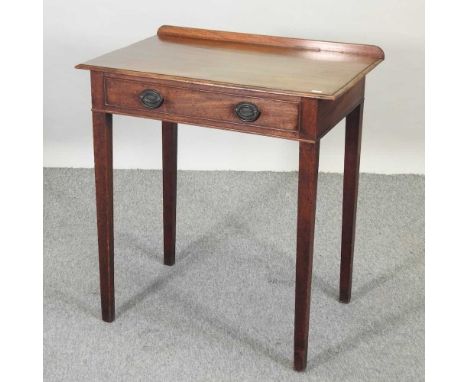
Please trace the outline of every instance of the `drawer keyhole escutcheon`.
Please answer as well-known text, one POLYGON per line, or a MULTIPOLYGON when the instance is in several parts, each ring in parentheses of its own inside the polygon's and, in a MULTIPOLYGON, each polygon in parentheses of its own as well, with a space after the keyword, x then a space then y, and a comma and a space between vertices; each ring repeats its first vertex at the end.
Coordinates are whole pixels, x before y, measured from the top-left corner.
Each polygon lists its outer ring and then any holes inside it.
POLYGON ((140 93, 139 97, 141 102, 146 108, 153 109, 160 107, 164 100, 163 96, 161 94, 154 90, 150 89, 147 89, 140 93))
POLYGON ((256 105, 252 103, 244 102, 240 102, 242 103, 238 103, 235 107, 235 112, 238 117, 243 121, 250 122, 257 120, 260 115, 260 111, 256 105))

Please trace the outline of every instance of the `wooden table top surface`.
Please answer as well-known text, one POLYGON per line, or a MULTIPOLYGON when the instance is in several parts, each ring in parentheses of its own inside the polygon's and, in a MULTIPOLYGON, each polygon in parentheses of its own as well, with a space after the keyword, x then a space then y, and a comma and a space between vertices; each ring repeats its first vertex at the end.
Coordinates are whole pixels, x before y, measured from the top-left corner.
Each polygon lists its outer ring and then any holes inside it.
POLYGON ((381 48, 371 45, 351 44, 259 35, 168 26, 161 26, 156 35, 121 49, 116 50, 81 64, 77 68, 159 79, 167 79, 216 86, 258 90, 273 93, 325 99, 335 99, 357 82, 385 58, 381 48))

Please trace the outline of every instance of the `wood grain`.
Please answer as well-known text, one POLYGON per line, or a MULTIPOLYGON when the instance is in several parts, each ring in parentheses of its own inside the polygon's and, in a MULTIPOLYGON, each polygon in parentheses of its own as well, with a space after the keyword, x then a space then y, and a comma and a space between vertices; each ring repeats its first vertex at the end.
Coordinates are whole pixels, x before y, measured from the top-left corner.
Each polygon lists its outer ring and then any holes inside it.
POLYGON ((321 51, 337 52, 341 53, 367 56, 379 59, 384 59, 384 52, 378 46, 370 45, 345 43, 294 38, 289 37, 253 34, 212 30, 197 28, 163 25, 158 29, 157 34, 160 39, 179 38, 188 38, 201 40, 216 41, 226 43, 241 43, 246 44, 288 48, 303 49, 320 52, 321 51))
POLYGON ((316 205, 319 158, 319 142, 314 144, 301 142, 299 148, 298 203, 297 232, 296 275, 295 304, 294 339, 294 369, 298 371, 305 370, 307 363, 309 327, 310 305, 312 271, 316 205))
POLYGON ((81 64, 77 68, 151 78, 174 80, 194 84, 209 85, 233 89, 247 89, 273 93, 325 99, 335 99, 363 77, 379 63, 383 60, 383 53, 379 48, 370 46, 264 36, 164 26, 160 29, 159 36, 154 36, 81 64))
POLYGON ((363 102, 365 86, 365 79, 363 78, 339 97, 335 100, 318 100, 318 109, 317 122, 318 134, 321 138, 353 110, 356 106, 363 102))
MULTIPOLYGON (((102 319, 107 322, 112 322, 115 318, 114 275, 114 239, 113 216, 113 166, 112 143, 112 115, 108 113, 98 112, 92 112, 95 173, 96 202, 100 280, 101 304, 102 319)), ((102 105, 104 100, 103 87, 103 73, 91 72, 91 84, 92 104, 98 106, 102 105)))
POLYGON ((95 174, 97 219, 100 279, 101 301, 102 319, 107 322, 112 322, 115 317, 114 278, 114 243, 113 220, 113 192, 112 139, 112 114, 93 112, 93 130, 95 174))
POLYGON ((164 85, 153 82, 132 81, 124 79, 106 78, 105 83, 106 92, 105 105, 113 107, 143 111, 149 111, 140 100, 139 96, 144 90, 153 89, 164 97, 164 103, 156 109, 149 110, 163 120, 165 115, 181 116, 199 118, 236 124, 248 130, 250 126, 257 127, 264 127, 282 130, 297 130, 298 120, 299 102, 292 102, 281 100, 243 95, 233 95, 223 92, 193 90, 182 87, 164 85), (248 102, 257 105, 261 113, 259 118, 253 122, 244 122, 236 115, 234 110, 236 105, 242 102, 248 102))
POLYGON ((144 77, 110 74, 92 71, 91 75, 95 80, 96 95, 93 99, 93 111, 149 118, 171 122, 189 124, 307 142, 314 142, 323 136, 364 99, 364 80, 363 78, 335 100, 318 100, 312 98, 273 94, 249 90, 231 89, 223 89, 204 85, 181 83, 171 80, 149 79, 144 77), (260 107, 262 113, 256 122, 243 122, 234 114, 234 106, 241 101, 252 102, 260 107), (144 89, 156 89, 166 98, 159 109, 146 109, 140 100, 139 95, 144 89))
POLYGON ((177 122, 299 141, 299 158, 294 345, 294 368, 299 371, 305 370, 307 363, 311 289, 320 139, 342 119, 346 116, 346 142, 344 171, 342 241, 340 277, 340 301, 349 302, 351 295, 352 271, 356 218, 365 75, 384 59, 383 51, 375 46, 339 43, 168 26, 162 26, 158 31, 158 35, 76 66, 91 71, 93 127, 102 319, 109 322, 115 319, 112 148, 112 114, 118 114, 162 120, 164 263, 171 266, 175 263, 177 184, 177 122), (254 103, 261 112, 259 118, 252 122, 241 121, 234 111, 235 105, 241 102, 254 103), (157 108, 153 109, 143 106, 139 94, 148 89, 156 91, 164 97, 164 102, 157 108))
POLYGON ((318 127, 317 123, 318 109, 318 100, 314 99, 306 98, 302 98, 301 105, 300 126, 299 137, 305 140, 316 141, 318 137, 318 127))

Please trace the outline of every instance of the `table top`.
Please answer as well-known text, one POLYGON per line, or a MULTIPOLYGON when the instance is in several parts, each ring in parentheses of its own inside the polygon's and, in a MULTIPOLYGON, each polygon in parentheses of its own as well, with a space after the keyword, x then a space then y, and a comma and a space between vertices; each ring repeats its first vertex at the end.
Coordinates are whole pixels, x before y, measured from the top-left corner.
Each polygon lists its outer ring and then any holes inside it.
POLYGON ((371 70, 384 59, 384 53, 379 47, 371 45, 351 44, 249 34, 170 26, 161 26, 156 35, 121 49, 109 53, 78 65, 77 68, 159 79, 167 79, 208 85, 264 91, 273 93, 325 99, 335 99, 360 80, 371 70))

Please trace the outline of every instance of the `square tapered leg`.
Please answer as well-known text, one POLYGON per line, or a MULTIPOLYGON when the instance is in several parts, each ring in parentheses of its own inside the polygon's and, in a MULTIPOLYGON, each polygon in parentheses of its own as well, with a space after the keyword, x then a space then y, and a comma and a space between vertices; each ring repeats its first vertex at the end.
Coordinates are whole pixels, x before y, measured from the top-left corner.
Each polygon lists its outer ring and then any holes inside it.
POLYGON ((176 219, 177 180, 177 123, 162 121, 162 147, 163 187, 163 216, 164 238, 164 265, 173 265, 175 261, 176 219))
POLYGON ((360 154, 361 144, 362 126, 363 104, 359 104, 346 118, 345 158, 344 167, 343 196, 342 238, 341 251, 340 284, 340 293, 339 300, 344 303, 349 303, 351 298, 353 261, 357 205, 359 176, 360 154))
POLYGON ((112 152, 112 115, 107 113, 99 112, 93 112, 93 129, 95 174, 98 237, 100 281, 101 301, 102 319, 107 322, 112 322, 115 317, 114 274, 114 243, 113 220, 113 175, 112 152))
POLYGON ((294 369, 298 371, 305 370, 307 363, 307 359, 311 286, 313 255, 314 235, 316 204, 318 172, 319 156, 319 142, 314 143, 300 142, 299 151, 298 202, 297 235, 296 274, 295 307, 294 338, 294 369))

